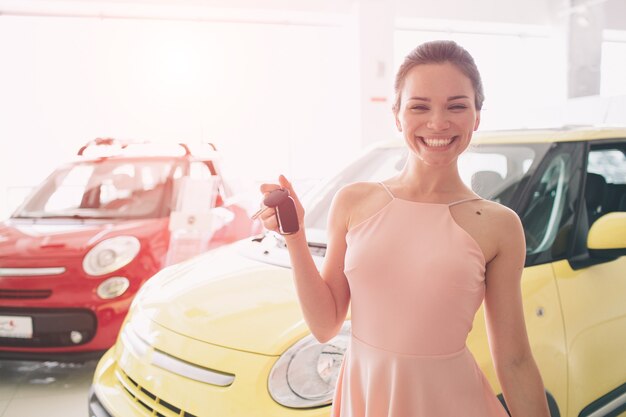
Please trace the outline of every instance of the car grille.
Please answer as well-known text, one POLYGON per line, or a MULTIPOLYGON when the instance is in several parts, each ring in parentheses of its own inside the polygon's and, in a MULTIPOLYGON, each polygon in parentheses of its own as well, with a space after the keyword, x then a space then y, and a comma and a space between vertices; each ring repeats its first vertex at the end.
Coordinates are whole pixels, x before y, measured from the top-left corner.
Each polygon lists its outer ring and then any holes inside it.
POLYGON ((0 346, 5 347, 53 347, 78 346, 87 343, 94 337, 97 327, 97 321, 95 316, 90 310, 76 309, 42 309, 0 308, 0 315, 19 316, 31 317, 33 325, 33 334, 32 338, 18 338, 0 337, 0 346), (82 339, 79 343, 74 343, 71 338, 72 331, 80 332, 82 339))
POLYGON ((95 393, 92 388, 89 396, 88 405, 89 417, 113 417, 104 407, 95 393))
POLYGON ((0 289, 0 299, 43 299, 47 298, 51 296, 52 292, 51 290, 20 290, 4 289, 0 289))
POLYGON ((189 413, 174 405, 158 397, 149 391, 142 387, 122 370, 118 368, 115 373, 118 380, 124 389, 126 393, 130 396, 132 400, 136 402, 147 410, 153 415, 159 417, 172 417, 176 416, 185 417, 197 417, 193 414, 189 413))

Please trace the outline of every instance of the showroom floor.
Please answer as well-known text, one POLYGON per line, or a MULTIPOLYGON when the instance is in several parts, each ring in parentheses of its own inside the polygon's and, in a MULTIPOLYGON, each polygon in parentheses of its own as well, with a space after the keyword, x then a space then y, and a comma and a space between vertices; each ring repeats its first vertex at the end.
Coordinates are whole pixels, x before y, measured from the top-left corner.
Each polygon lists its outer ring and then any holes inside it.
POLYGON ((73 364, 69 363, 48 362, 0 361, 0 417, 32 417, 44 415, 48 417, 84 417, 88 415, 87 404, 88 392, 96 365, 97 361, 73 364))

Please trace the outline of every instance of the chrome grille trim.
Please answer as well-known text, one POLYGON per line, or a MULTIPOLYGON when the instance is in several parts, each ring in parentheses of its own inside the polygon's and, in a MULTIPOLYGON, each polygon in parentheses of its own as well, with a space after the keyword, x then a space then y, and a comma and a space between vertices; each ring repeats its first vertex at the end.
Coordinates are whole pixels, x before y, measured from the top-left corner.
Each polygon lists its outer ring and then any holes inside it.
POLYGON ((22 277, 29 276, 41 276, 58 275, 62 274, 66 272, 66 267, 50 267, 48 268, 0 268, 0 276, 18 276, 22 277))
POLYGON ((149 349, 149 345, 140 338, 137 335, 130 327, 129 325, 126 325, 123 330, 120 336, 124 345, 132 351, 135 355, 139 357, 143 357, 147 353, 149 349))
POLYGON ((614 399, 597 410, 588 415, 588 417, 600 417, 608 415, 612 412, 626 403, 626 393, 624 393, 614 399))
POLYGON ((193 380, 223 387, 230 386, 234 380, 234 375, 225 374, 199 367, 185 362, 159 351, 154 351, 151 362, 153 365, 193 380))
MULTIPOLYGON (((230 386, 234 381, 235 377, 234 375, 212 370, 192 364, 183 360, 174 357, 154 348, 149 362, 153 365, 178 375, 197 381, 223 387, 230 386)), ((121 337, 123 344, 137 356, 142 357, 146 355, 150 349, 150 345, 139 336, 133 329, 130 324, 127 324, 122 331, 121 337)))
POLYGON ((118 367, 114 372, 116 378, 127 395, 129 395, 132 401, 148 410, 151 415, 159 417, 175 416, 180 417, 197 417, 197 416, 184 410, 173 404, 166 401, 150 392, 135 381, 120 368, 118 367))

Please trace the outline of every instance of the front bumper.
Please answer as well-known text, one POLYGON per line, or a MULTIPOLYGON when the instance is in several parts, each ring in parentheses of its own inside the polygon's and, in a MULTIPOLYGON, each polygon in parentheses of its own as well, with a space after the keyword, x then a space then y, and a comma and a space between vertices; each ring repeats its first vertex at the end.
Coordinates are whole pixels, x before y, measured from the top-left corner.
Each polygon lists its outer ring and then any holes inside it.
POLYGON ((330 406, 311 409, 291 409, 280 405, 271 398, 267 386, 268 375, 278 357, 240 351, 206 343, 185 337, 151 322, 141 331, 151 336, 152 340, 147 350, 139 352, 121 336, 117 344, 103 356, 96 369, 93 384, 93 391, 100 407, 114 417, 150 416, 223 417, 288 417, 320 417, 329 415, 330 406), (175 360, 199 368, 235 375, 231 385, 221 386, 199 381, 182 375, 174 370, 153 365, 154 354, 167 355, 175 360))
POLYGON ((93 339, 97 328, 96 316, 90 310, 82 309, 22 309, 0 308, 0 315, 26 317, 32 319, 33 333, 32 338, 20 338, 0 337, 0 346, 13 347, 65 347, 77 344, 71 339, 71 332, 75 332, 75 336, 80 335, 80 343, 86 343, 93 339))
POLYGON ((98 398, 94 391, 93 387, 91 387, 89 392, 88 403, 88 416, 91 417, 113 417, 104 407, 98 398))
POLYGON ((96 358, 113 345, 120 327, 126 315, 132 299, 127 297, 119 300, 104 302, 97 305, 88 305, 78 308, 59 307, 55 308, 46 308, 25 306, 6 306, 0 307, 0 316, 15 316, 28 317, 32 318, 33 333, 31 338, 20 338, 0 337, 0 359, 43 360, 49 359, 66 360, 79 360, 96 358), (75 337, 80 333, 80 341, 75 337))

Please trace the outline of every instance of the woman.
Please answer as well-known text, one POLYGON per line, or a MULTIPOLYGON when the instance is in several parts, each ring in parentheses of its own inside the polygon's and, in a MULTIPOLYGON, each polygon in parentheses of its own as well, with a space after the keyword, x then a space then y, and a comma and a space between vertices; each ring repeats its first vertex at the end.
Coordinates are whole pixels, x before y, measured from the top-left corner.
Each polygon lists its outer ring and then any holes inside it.
MULTIPOLYGON (((331 415, 335 416, 402 417, 503 417, 507 415, 465 344, 475 314, 483 300, 491 353, 506 402, 512 417, 549 417, 541 376, 531 353, 524 321, 520 285, 525 256, 524 233, 518 216, 505 206, 480 198, 461 181, 457 166, 458 156, 468 147, 473 133, 479 126, 483 95, 480 75, 469 53, 452 41, 435 41, 420 45, 406 57, 396 76, 393 115, 410 153, 402 172, 380 183, 354 183, 341 188, 334 197, 329 214, 327 252, 321 272, 317 270, 307 246, 304 228, 304 211, 287 179, 280 175, 279 184, 262 184, 263 194, 279 187, 287 188, 296 201, 301 231, 285 236, 293 268, 296 288, 306 323, 319 342, 326 342, 339 332, 351 303, 352 337, 341 368, 331 415)), ((261 214, 265 228, 278 231, 273 208, 261 214)))

